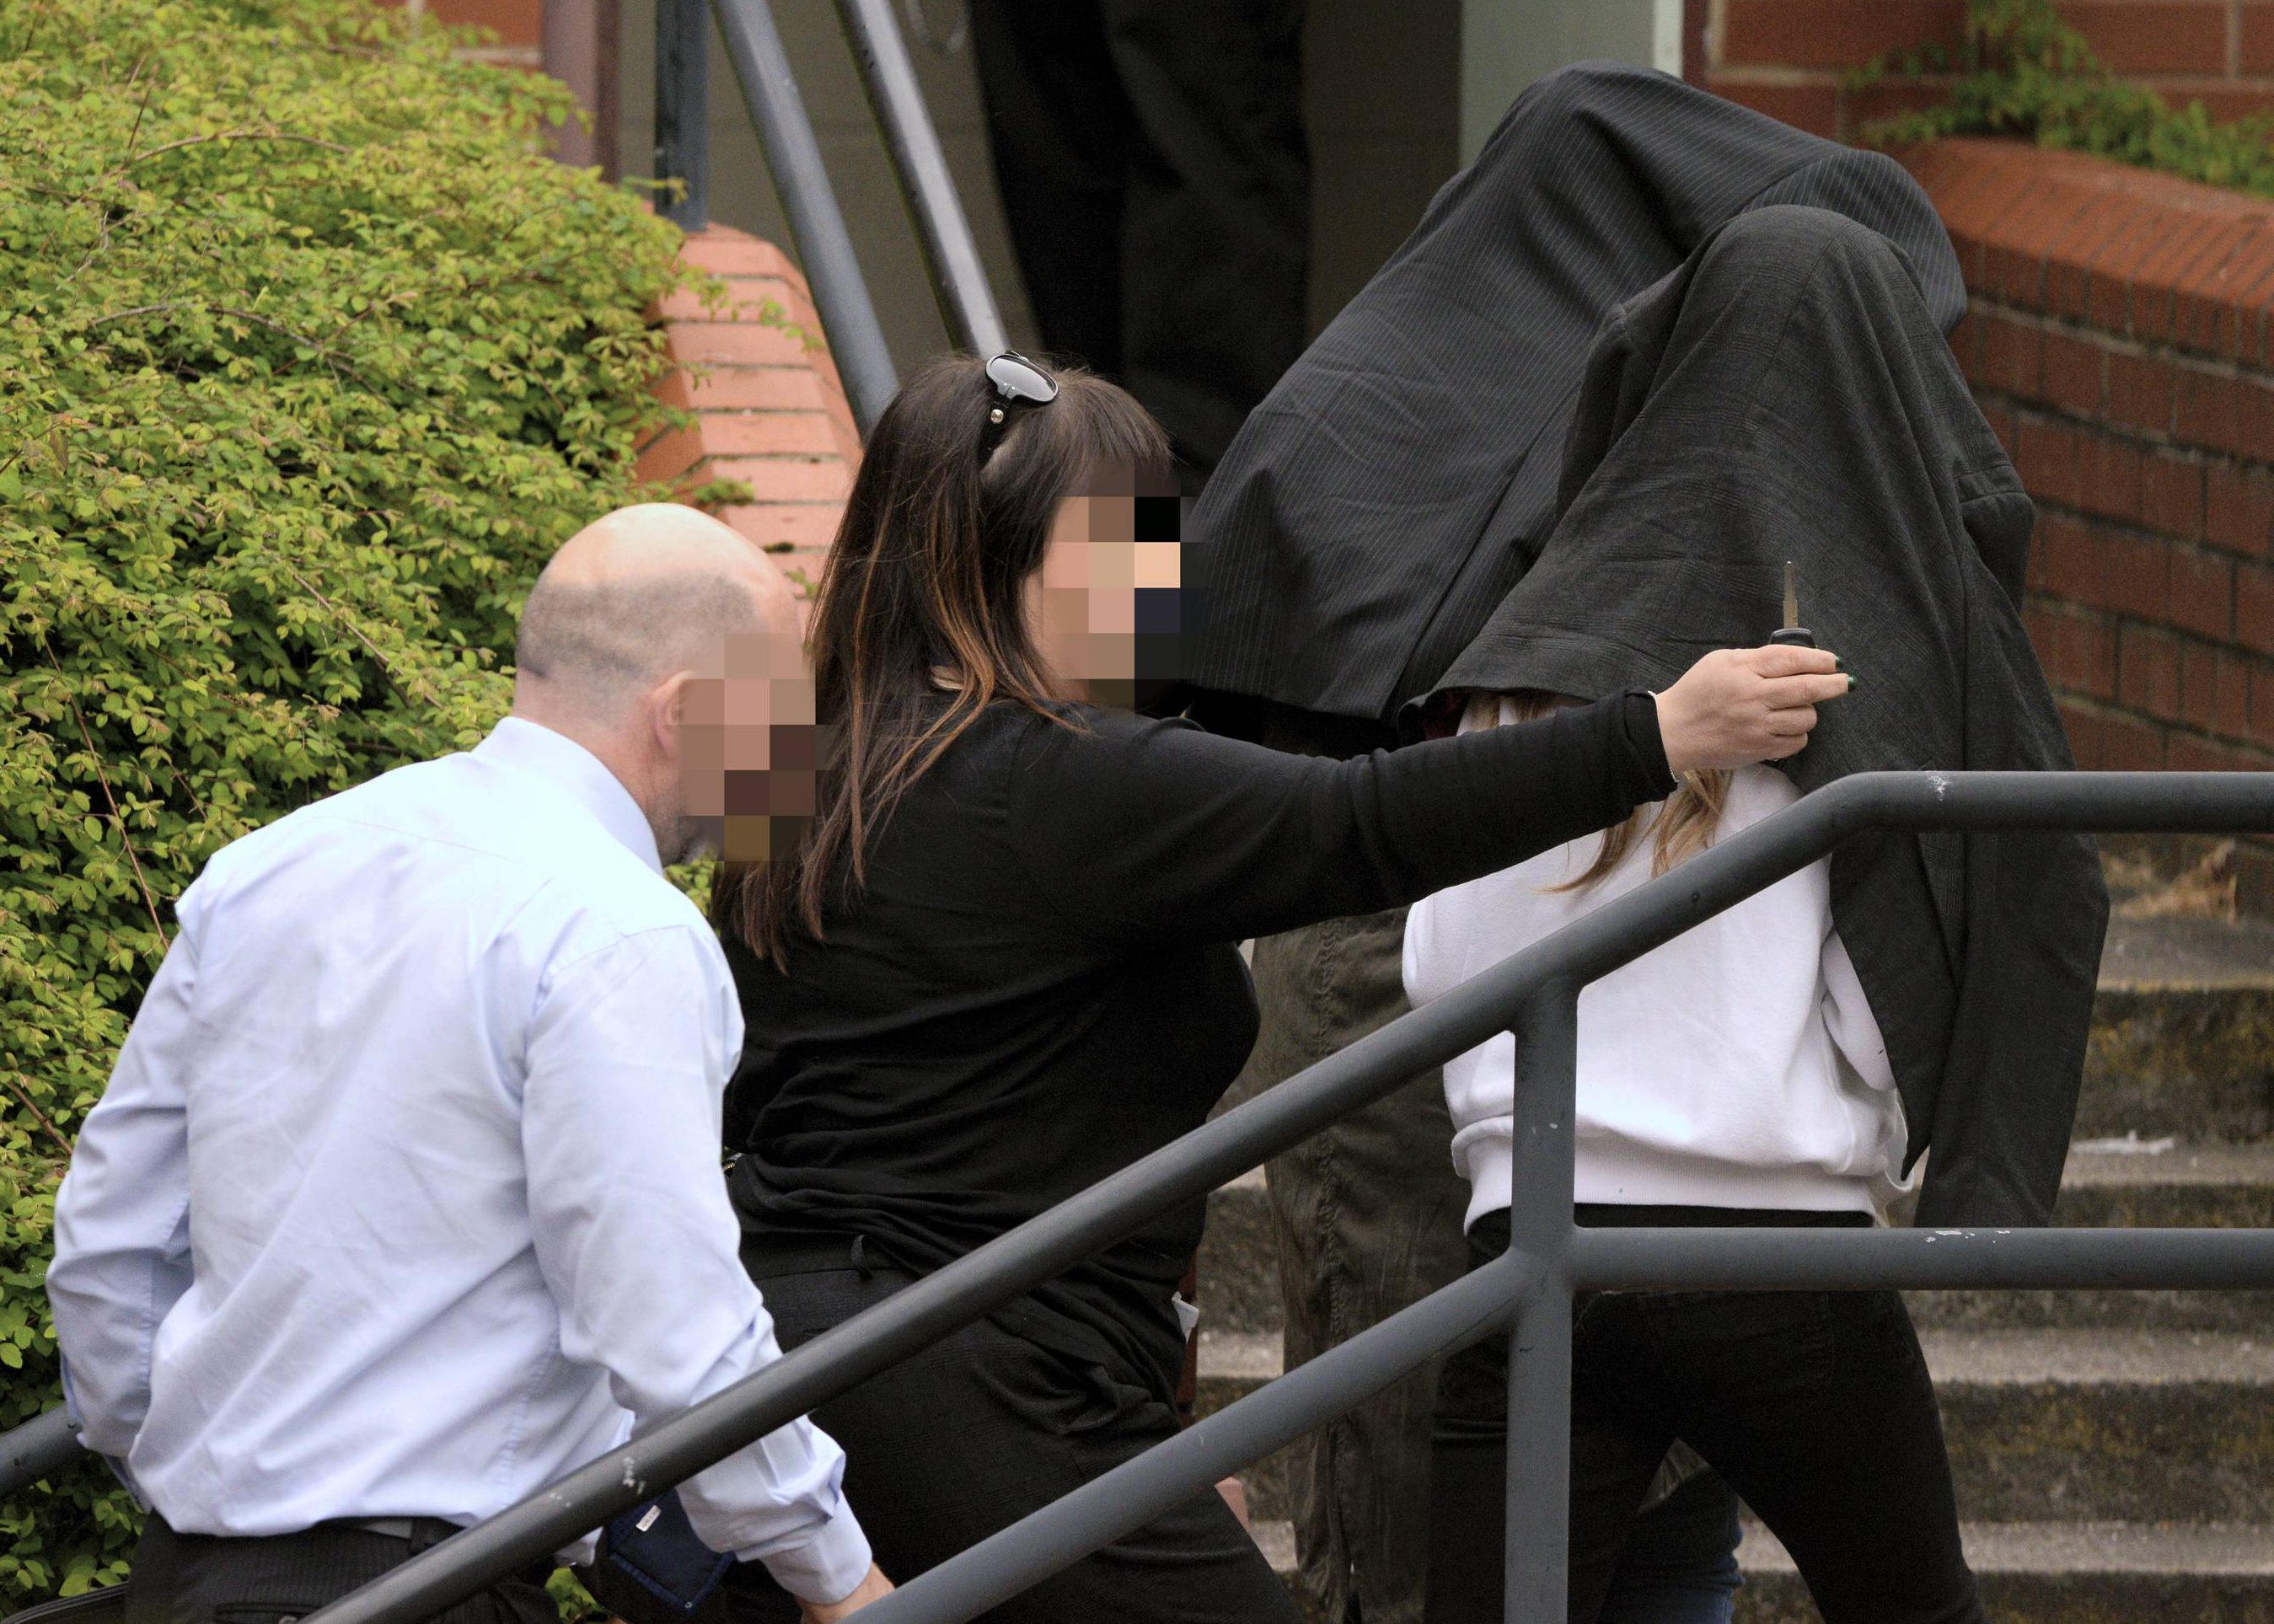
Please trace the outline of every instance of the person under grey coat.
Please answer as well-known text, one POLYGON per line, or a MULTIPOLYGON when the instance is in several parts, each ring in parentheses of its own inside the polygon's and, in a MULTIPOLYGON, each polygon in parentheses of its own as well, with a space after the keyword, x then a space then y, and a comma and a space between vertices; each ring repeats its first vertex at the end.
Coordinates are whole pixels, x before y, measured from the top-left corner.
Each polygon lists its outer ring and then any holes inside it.
MULTIPOLYGON (((1186 582, 1205 613, 1186 653, 1187 700, 1209 725, 1306 753, 1351 755, 1408 737, 1427 696, 1452 687, 1589 681, 1585 671, 1528 669, 1516 643, 1540 626, 1554 568, 1528 595, 1522 587, 1572 499, 1562 480, 1592 351, 1613 309, 1674 275, 1721 225, 1748 211, 1792 204, 1842 214, 1890 242, 1925 315, 1913 344, 1934 346, 1966 309, 1960 269, 1930 200, 1894 161, 1803 134, 1656 72, 1590 63, 1547 77, 1520 96, 1473 166, 1444 186, 1412 237, 1248 419, 1194 513, 1186 582)), ((2086 844, 1936 838, 1879 839, 1845 853, 1838 868, 1844 936, 1883 941, 1866 983, 1899 1057, 1916 1148, 1933 1141, 1925 1213, 1941 1222, 2043 1222, 2065 1149, 2105 902, 2086 844)), ((1864 680, 1841 719, 1842 745, 1801 756, 1803 788, 1865 765, 2065 765, 2068 758, 2015 613, 2029 510, 1984 429, 1977 501, 1945 515, 1944 592, 1905 599, 1916 626, 1887 638, 1863 629, 1864 576, 1797 540, 1808 614, 1864 680), (1968 681, 1965 651, 1980 643, 1998 658, 1968 681), (1878 726, 1905 702, 1920 715, 1878 726)), ((1289 1363, 1347 1338, 1460 1272, 1459 1186, 1444 1159, 1447 1127, 1433 1075, 1276 1162, 1269 1172, 1289 1317, 1289 1363)), ((1411 1571, 1430 1379, 1426 1372, 1321 1432, 1295 1477, 1306 1588, 1335 1609, 1356 1595, 1368 1617, 1408 1617, 1421 1588, 1411 1571)), ((1256 944, 1264 1029, 1241 1087, 1253 1093, 1403 1011, 1395 918, 1335 922, 1256 944)), ((1668 629, 1730 642, 1757 642, 1776 621, 1776 541, 1762 537, 1744 590, 1668 629)), ((1940 402, 1971 434, 1981 422, 1961 390, 1940 402)), ((1616 480, 1606 480, 1599 533, 1618 531, 1616 480)), ((1739 432, 1725 423, 1700 435, 1707 450, 1734 451, 1739 432)), ((1597 654, 1649 628, 1598 628, 1597 654)))
MULTIPOLYGON (((2020 619, 2031 505, 1939 340, 1965 308, 1955 258, 1924 192, 1892 159, 1827 144, 1646 71, 1595 64, 1546 79, 1515 104, 1476 164, 1442 191, 1419 228, 1249 419, 1196 511, 1193 566, 1207 614, 1186 677, 1194 687, 1388 727, 1415 701, 1451 688, 1506 686, 1556 639, 1591 638, 1599 656, 1574 681, 1623 664, 1630 681, 1699 645, 1755 643, 1774 628, 1782 561, 1797 560, 1826 646, 1840 647, 1868 695, 1789 768, 1803 790, 1871 768, 2059 769, 2074 762, 2020 619), (1658 366, 1650 297, 1732 215, 1784 205, 1827 210, 1884 237, 1917 295, 1919 331, 1876 335, 1873 352, 1827 356, 1791 384, 1849 431, 1836 464, 1795 470, 1795 447, 1723 410, 1635 440, 1619 413, 1658 366), (1653 468, 1678 455, 1724 465, 1733 512, 1751 502, 1743 589, 1711 583, 1662 536, 1650 613, 1601 619, 1587 575, 1635 563, 1620 547, 1653 527, 1703 518, 1657 511, 1653 468), (1925 447, 1881 440, 1916 411, 1942 437, 1925 447), (1573 531, 1574 485, 1593 477, 1593 520, 1573 531), (1900 388, 1872 368, 1913 356, 1900 388), (1629 477, 1603 477, 1593 462, 1623 458, 1629 477)), ((1933 1146, 1918 1215, 1924 1223, 2034 1224, 2047 1221, 2065 1157, 2106 908, 2090 842, 2070 837, 1888 836, 1849 844, 1834 861, 1834 913, 1889 1044, 1917 1154, 1933 1146)))

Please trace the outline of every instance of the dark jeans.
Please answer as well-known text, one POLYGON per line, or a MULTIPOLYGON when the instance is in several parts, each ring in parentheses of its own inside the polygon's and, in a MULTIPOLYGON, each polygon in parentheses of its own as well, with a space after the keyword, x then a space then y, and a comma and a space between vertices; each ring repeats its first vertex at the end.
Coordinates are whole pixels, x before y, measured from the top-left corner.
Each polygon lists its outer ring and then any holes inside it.
POLYGON ((1736 1553, 1742 1535, 1740 1502, 1717 1474, 1707 1469, 1688 1478, 1640 1515, 1619 1555, 1599 1618, 1601 1624, 1732 1624, 1736 1593, 1743 1583, 1736 1553))
MULTIPOLYGON (((290 1624, 378 1577, 456 1531, 450 1525, 425 1518, 409 1539, 330 1523, 292 1534, 257 1538, 222 1538, 177 1533, 154 1513, 148 1518, 132 1561, 125 1624, 290 1624)), ((554 1564, 546 1560, 434 1616, 429 1624, 557 1624, 558 1611, 544 1587, 554 1564)))
MULTIPOLYGON (((1445 1153, 1452 1132, 1439 1073, 1433 1070, 1272 1160, 1266 1169, 1284 1311, 1285 1365, 1291 1370, 1459 1277, 1468 1256, 1461 1229, 1470 1189, 1445 1153)), ((1430 1440, 1439 1371, 1434 1362, 1336 1417, 1291 1446, 1287 1477, 1299 1561, 1297 1587, 1315 1616, 1375 1624, 1421 1624, 1428 1558, 1430 1440)), ((1261 1018, 1259 1037, 1227 1104, 1252 1097, 1408 1011, 1401 972, 1405 909, 1329 921, 1256 941, 1252 965, 1261 1018)), ((1645 1514, 1623 1551, 1602 1624, 1729 1624, 1736 1589, 1737 1500, 1708 1472, 1645 1514)), ((1296 753, 1349 753, 1382 741, 1362 736, 1340 741, 1273 718, 1262 726, 1261 742, 1296 753)))
MULTIPOLYGON (((1828 1624, 1958 1624, 1984 1618, 1960 1542, 1954 1499, 1933 1389, 1906 1309, 1894 1291, 1591 1293, 1576 1304, 1572 1412, 1570 1619, 1597 1619, 1638 1507, 1669 1444, 1680 1438, 1710 1462, 1789 1550, 1828 1624)), ((1433 1487, 1431 1624, 1502 1619, 1508 1341, 1494 1335, 1448 1361, 1441 1382, 1433 1487)), ((1629 1207, 1582 1209, 1580 1222, 1790 1226, 1863 1221, 1848 1215, 1629 1207)), ((1509 1224, 1504 1212, 1479 1222, 1470 1235, 1473 1267, 1505 1251, 1509 1224)))
MULTIPOLYGON (((866 1530, 880 1568, 896 1583, 908 1580, 1178 1432, 1174 1409, 1125 1372, 1077 1362, 980 1320, 816 1410, 813 1418, 846 1449, 845 1494, 866 1530)), ((1063 1620, 1110 1620, 1133 1624, 1298 1624, 1295 1607, 1249 1536, 1213 1488, 1200 1491, 1158 1519, 983 1616, 990 1624, 1060 1624, 1063 1620)), ((910 1284, 915 1276, 885 1267, 772 1274, 761 1244, 744 1250, 786 1350, 795 1347, 910 1284)), ((727 1611, 737 1624, 794 1624, 797 1605, 754 1564, 744 1564, 727 1583, 727 1611)))

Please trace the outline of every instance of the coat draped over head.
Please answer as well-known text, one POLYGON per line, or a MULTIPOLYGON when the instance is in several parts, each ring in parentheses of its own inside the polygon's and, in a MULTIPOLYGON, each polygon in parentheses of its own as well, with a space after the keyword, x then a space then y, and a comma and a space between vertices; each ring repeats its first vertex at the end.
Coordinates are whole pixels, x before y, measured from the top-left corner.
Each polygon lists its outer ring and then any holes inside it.
MULTIPOLYGON (((1669 683, 1710 649, 1761 643, 1779 623, 1785 564, 1797 568, 1803 620, 1859 680, 1785 769, 1803 792, 1863 770, 2067 769, 2074 761, 2019 615, 2033 510, 2009 460, 1976 408, 1944 338, 1965 304, 1949 241, 1916 184, 1886 158, 1832 146, 1642 70, 1592 65, 1550 77, 1519 99, 1475 165, 1442 191, 1419 228, 1251 418, 1195 514, 1201 626, 1190 674, 1197 686, 1331 715, 1415 723, 1427 701, 1467 691, 1540 689, 1585 698, 1669 683)), ((2094 846, 2082 836, 1877 834, 1849 841, 1833 858, 1833 914, 1887 1043, 1916 1158, 1931 1147, 1918 1219, 1926 1223, 2043 1223, 2051 1214, 2073 1118, 2107 907, 2094 846)))
POLYGON ((1598 62, 1551 73, 1519 95, 1473 164, 1442 186, 1414 231, 1254 411, 1211 477, 1189 525, 1186 592, 1197 627, 1186 664, 1193 686, 1334 715, 1389 722, 1405 702, 1430 689, 1521 573, 1525 544, 1546 534, 1585 355, 1608 311, 1676 269, 1715 229, 1742 212, 1790 202, 1834 210, 1871 228, 1893 243, 1945 331, 1964 313, 1965 292, 1947 236, 1922 190, 1894 160, 1814 138, 1658 72, 1598 62))
MULTIPOLYGON (((1746 213, 1709 237, 1682 268, 1613 312, 1589 352, 1549 531, 1526 547, 1523 574, 1439 682, 1442 693, 1538 689, 1592 698, 1636 687, 1663 688, 1709 650, 1760 643, 1779 622, 1786 565, 1796 569, 1803 621, 1858 680, 1855 692, 1824 705, 1807 748, 1781 765, 1803 793, 1854 772, 1885 770, 2067 770, 2074 763, 2019 613, 2033 510, 1909 274, 1885 237, 1827 211, 1781 207, 1746 213)), ((2107 909, 2095 846, 2086 836, 1886 833, 1850 839, 1832 859, 1833 914, 1879 1024, 1906 1109, 1909 1162, 1931 1147, 1921 1222, 2040 1223, 2051 1214, 2074 1115, 2107 909)))

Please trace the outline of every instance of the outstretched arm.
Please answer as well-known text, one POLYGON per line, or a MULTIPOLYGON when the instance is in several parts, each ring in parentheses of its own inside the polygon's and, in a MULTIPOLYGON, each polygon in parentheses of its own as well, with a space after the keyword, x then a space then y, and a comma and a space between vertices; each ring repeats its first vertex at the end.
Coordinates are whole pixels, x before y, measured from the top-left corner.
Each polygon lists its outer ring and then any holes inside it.
POLYGON ((1228 941, 1404 904, 1614 824, 1675 787, 1668 760, 1682 771, 1779 758, 1799 750, 1814 722, 1813 705, 1849 688, 1827 651, 1775 647, 1712 653, 1659 696, 1631 693, 1526 722, 1344 761, 1285 754, 1170 723, 1134 725, 1106 719, 1093 733, 1037 729, 1012 789, 1014 821, 1037 889, 1060 918, 1081 936, 1125 943, 1228 941))

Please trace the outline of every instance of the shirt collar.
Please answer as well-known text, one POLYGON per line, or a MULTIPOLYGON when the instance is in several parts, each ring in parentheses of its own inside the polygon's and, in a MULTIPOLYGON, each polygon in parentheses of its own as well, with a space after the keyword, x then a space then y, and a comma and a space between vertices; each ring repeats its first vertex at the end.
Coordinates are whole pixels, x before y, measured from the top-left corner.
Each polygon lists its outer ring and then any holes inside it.
POLYGON ((609 834, 657 873, 663 873, 654 834, 644 813, 618 778, 597 756, 562 733, 521 718, 508 716, 501 720, 473 753, 487 762, 543 777, 570 795, 597 818, 609 834))

